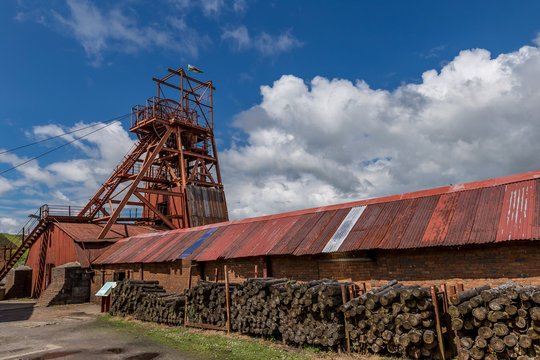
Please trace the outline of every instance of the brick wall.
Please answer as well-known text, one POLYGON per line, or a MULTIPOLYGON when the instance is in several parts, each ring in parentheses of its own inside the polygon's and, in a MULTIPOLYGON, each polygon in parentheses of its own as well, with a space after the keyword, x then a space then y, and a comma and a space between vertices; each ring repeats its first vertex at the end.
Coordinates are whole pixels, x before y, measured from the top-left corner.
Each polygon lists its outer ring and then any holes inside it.
MULTIPOLYGON (((112 264, 101 266, 95 266, 91 286, 91 302, 100 303, 100 298, 93 296, 106 282, 115 280, 114 274, 124 272, 127 278, 141 280, 157 280, 164 289, 168 292, 179 292, 188 287, 189 281, 189 269, 192 263, 184 261, 180 261, 161 263, 142 263, 126 264, 112 264)), ((191 273, 191 279, 193 285, 200 279, 200 266, 193 266, 191 273)))
POLYGON ((445 283, 449 285, 463 283, 466 289, 486 283, 495 286, 511 280, 524 285, 532 284, 540 285, 540 245, 534 241, 510 244, 492 244, 488 246, 472 246, 457 248, 436 248, 405 250, 381 250, 369 253, 352 254, 361 257, 351 261, 345 261, 344 256, 340 256, 344 261, 336 261, 340 257, 322 256, 289 258, 291 257, 272 259, 272 270, 275 277, 287 277, 302 280, 318 278, 329 278, 353 281, 360 283, 365 282, 368 289, 379 285, 389 280, 396 279, 405 283, 417 283, 427 285, 439 285, 445 283))
MULTIPOLYGON (((485 245, 448 248, 434 248, 403 250, 383 250, 345 254, 323 254, 299 257, 285 256, 264 258, 260 257, 235 260, 206 262, 192 269, 192 284, 196 283, 201 274, 205 280, 214 281, 218 269, 218 281, 224 281, 223 265, 227 264, 230 282, 239 282, 255 276, 262 277, 266 268, 267 275, 277 278, 288 278, 303 281, 326 278, 352 281, 365 285, 368 290, 392 279, 396 279, 406 284, 440 285, 444 283, 451 286, 460 283, 464 284, 465 289, 484 284, 495 286, 511 280, 521 284, 540 285, 540 243, 528 241, 485 245)), ((167 291, 178 292, 187 287, 189 263, 178 261, 172 263, 144 264, 142 274, 144 280, 158 280, 167 291)), ((131 268, 133 278, 141 279, 140 263, 125 265, 108 265, 104 267, 105 281, 112 281, 114 270, 131 268)), ((101 270, 96 270, 96 275, 101 282, 101 270)), ((92 294, 98 290, 101 286, 92 288, 92 294)))

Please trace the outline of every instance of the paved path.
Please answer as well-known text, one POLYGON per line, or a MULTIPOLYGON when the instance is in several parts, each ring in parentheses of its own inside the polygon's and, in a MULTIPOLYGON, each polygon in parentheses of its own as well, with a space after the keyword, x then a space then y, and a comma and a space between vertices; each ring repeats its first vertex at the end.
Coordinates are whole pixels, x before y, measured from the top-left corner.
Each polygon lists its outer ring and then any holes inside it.
POLYGON ((129 335, 102 325, 96 319, 99 314, 99 306, 88 304, 58 306, 43 308, 34 306, 34 302, 26 301, 0 301, 0 360, 23 359, 30 359, 34 360, 43 359, 111 359, 134 360, 155 360, 175 359, 196 360, 196 358, 138 336, 129 335))

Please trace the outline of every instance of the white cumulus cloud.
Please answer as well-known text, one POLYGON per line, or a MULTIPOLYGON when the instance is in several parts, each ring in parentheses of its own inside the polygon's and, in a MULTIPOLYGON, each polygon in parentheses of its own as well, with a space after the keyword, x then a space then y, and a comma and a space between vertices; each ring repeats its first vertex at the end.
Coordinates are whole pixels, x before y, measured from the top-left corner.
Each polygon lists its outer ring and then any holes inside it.
POLYGON ((393 194, 540 169, 540 120, 540 92, 536 89, 540 78, 540 50, 536 47, 526 46, 514 52, 502 54, 493 59, 487 50, 477 49, 463 51, 439 71, 425 71, 420 84, 405 84, 392 91, 374 89, 362 80, 331 79, 316 77, 309 82, 292 75, 285 75, 271 85, 261 87, 262 102, 237 116, 235 126, 245 134, 245 141, 236 143, 221 154, 223 176, 231 217, 236 218, 259 215, 393 194))

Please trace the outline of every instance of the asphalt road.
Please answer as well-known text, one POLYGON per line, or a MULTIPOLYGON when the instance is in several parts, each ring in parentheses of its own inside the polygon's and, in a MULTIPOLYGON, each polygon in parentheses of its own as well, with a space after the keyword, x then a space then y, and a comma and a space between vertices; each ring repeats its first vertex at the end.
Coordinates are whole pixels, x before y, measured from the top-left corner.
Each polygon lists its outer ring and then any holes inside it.
POLYGON ((50 359, 111 359, 134 360, 157 360, 174 359, 197 360, 192 355, 181 353, 173 349, 151 341, 142 337, 130 335, 104 326, 95 320, 99 315, 99 306, 88 304, 57 306, 47 308, 35 307, 33 302, 25 301, 0 301, 0 360, 23 359, 41 360, 50 359))

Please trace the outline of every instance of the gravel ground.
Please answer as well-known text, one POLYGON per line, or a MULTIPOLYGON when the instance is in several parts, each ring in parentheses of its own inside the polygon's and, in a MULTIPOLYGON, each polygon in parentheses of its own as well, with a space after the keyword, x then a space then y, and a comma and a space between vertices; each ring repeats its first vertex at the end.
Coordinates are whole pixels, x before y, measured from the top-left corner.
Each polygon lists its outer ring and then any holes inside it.
POLYGON ((117 359, 129 360, 176 359, 197 360, 192 355, 178 352, 174 349, 152 342, 142 337, 129 335, 110 329, 105 325, 96 320, 99 315, 99 306, 92 304, 84 304, 47 307, 36 307, 33 301, 0 301, 0 360, 17 359, 117 359))

